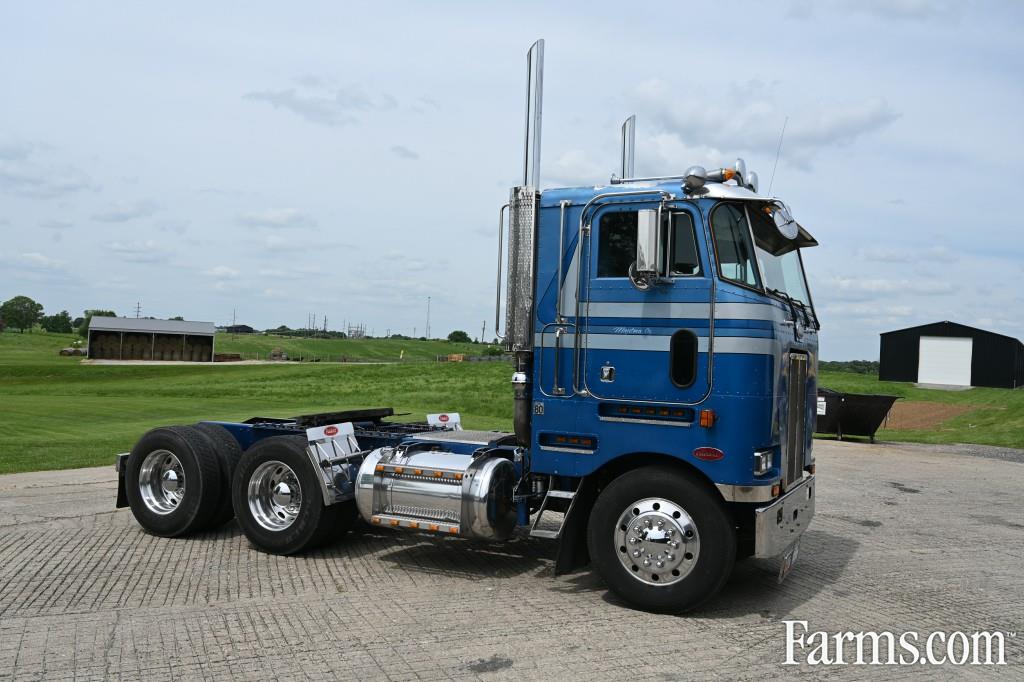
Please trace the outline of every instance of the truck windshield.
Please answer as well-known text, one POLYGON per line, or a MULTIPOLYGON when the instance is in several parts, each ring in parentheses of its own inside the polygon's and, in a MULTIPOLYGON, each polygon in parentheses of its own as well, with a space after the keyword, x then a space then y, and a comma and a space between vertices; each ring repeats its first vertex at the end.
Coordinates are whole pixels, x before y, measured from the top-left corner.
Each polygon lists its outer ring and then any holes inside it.
POLYGON ((781 297, 788 297, 810 308, 810 300, 804 271, 796 242, 782 237, 771 218, 770 207, 751 205, 748 209, 758 262, 766 290, 781 297))
POLYGON ((763 274, 766 288, 783 294, 807 306, 811 305, 806 284, 803 269, 798 250, 790 251, 780 256, 775 256, 757 245, 756 249, 759 263, 763 274))
POLYGON ((719 204, 711 213, 711 224, 721 276, 743 285, 765 290, 778 298, 789 299, 810 309, 811 303, 797 241, 784 238, 779 232, 765 206, 758 204, 746 205, 731 202, 719 204), (756 256, 758 268, 752 262, 756 256), (749 242, 752 233, 755 242, 749 242))

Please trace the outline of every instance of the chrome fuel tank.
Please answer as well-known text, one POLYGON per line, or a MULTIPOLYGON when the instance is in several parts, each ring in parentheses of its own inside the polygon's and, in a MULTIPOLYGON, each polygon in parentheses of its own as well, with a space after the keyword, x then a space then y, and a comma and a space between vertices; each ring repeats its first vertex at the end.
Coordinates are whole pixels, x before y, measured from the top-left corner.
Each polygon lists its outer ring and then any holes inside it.
POLYGON ((360 515, 371 524, 398 528, 431 531, 492 540, 502 540, 509 537, 515 524, 513 493, 516 480, 515 469, 511 461, 499 457, 485 456, 477 457, 440 451, 412 451, 399 448, 380 448, 370 453, 363 462, 357 476, 355 495, 360 515))

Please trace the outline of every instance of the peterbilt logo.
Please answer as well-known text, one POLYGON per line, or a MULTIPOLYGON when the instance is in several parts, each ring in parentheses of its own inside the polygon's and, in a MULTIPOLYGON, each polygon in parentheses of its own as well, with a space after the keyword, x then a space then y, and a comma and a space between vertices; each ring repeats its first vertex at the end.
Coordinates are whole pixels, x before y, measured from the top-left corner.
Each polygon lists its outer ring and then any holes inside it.
POLYGON ((694 449, 693 454, 696 458, 705 461, 713 461, 722 459, 724 456, 724 452, 716 448, 708 447, 702 447, 694 449))
POLYGON ((443 423, 447 423, 449 420, 449 416, 446 414, 443 414, 439 415, 438 420, 443 423))
POLYGON ((339 433, 339 429, 335 426, 332 425, 325 428, 323 433, 327 436, 333 437, 339 433))

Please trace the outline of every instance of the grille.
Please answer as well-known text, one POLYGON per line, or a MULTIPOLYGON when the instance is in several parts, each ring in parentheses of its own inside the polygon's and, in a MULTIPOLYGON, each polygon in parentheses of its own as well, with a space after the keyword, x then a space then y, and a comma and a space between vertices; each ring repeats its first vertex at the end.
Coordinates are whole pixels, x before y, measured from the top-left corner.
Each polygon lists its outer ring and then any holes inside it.
POLYGON ((515 187, 511 192, 509 211, 509 241, 506 317, 506 345, 508 350, 530 350, 533 346, 533 309, 535 253, 534 238, 536 226, 538 195, 532 187, 515 187))
POLYGON ((783 482, 786 488, 803 476, 803 467, 806 429, 807 371, 807 355, 792 353, 788 355, 788 376, 787 417, 785 447, 783 454, 784 459, 783 482))

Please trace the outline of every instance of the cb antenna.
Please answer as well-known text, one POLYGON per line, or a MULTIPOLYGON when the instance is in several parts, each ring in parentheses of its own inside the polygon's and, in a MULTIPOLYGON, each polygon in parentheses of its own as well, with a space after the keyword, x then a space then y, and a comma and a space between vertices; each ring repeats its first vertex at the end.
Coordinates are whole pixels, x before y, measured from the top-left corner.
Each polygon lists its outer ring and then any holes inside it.
POLYGON ((778 143, 776 156, 770 181, 767 195, 771 197, 771 191, 782 147, 785 130, 788 123, 788 116, 786 116, 784 122, 780 135, 779 141, 778 143))

